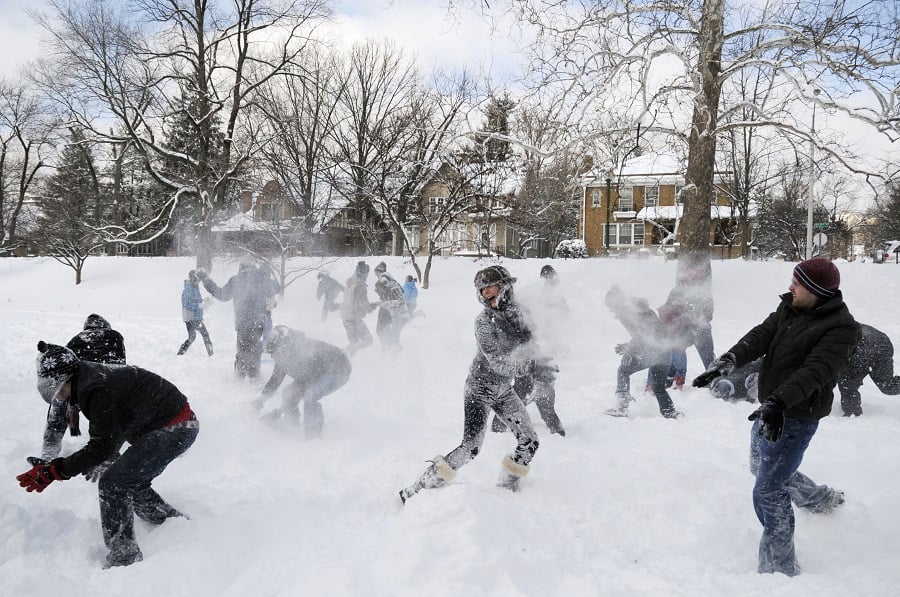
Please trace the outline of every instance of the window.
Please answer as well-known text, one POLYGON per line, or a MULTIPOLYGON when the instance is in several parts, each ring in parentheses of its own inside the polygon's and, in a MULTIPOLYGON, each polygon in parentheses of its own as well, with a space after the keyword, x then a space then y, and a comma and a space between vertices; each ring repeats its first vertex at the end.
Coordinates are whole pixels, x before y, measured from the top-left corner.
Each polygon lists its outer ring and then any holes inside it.
POLYGON ((655 185, 653 186, 644 186, 644 202, 645 207, 655 207, 659 205, 659 187, 655 185))
POLYGON ((633 192, 633 187, 623 187, 618 192, 618 204, 615 211, 634 211, 633 192))
POLYGON ((443 210, 446 205, 447 201, 447 197, 428 197, 428 213, 433 215, 439 213, 443 210))
POLYGON ((610 246, 631 246, 644 244, 644 226, 642 222, 631 223, 611 224, 604 228, 609 230, 609 242, 610 246))
POLYGON ((601 207, 600 189, 593 189, 591 192, 591 201, 592 207, 601 207))

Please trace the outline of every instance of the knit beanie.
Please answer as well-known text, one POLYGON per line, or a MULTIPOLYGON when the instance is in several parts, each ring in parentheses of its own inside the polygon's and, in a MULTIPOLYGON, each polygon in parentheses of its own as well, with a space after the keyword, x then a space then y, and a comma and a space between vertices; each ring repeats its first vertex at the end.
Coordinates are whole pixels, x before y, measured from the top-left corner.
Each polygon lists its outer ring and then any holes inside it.
POLYGON ((387 267, 385 262, 382 261, 375 266, 374 271, 374 272, 378 273, 382 273, 386 271, 387 267))
POLYGON ((369 272, 369 265, 364 261, 359 261, 356 265, 355 272, 358 275, 367 275, 369 272))
POLYGON ((828 298, 834 296, 840 285, 840 275, 838 270, 831 260, 820 258, 814 258, 799 263, 794 269, 794 276, 799 283, 812 293, 819 297, 828 298))

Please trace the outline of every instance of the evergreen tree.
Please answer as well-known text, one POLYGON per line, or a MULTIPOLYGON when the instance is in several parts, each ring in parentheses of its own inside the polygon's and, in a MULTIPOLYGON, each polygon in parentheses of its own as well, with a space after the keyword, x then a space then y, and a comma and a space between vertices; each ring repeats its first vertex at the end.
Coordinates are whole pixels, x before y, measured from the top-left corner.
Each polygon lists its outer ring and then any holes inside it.
POLYGON ((98 229, 107 216, 108 209, 102 203, 97 174, 90 144, 80 130, 72 129, 70 141, 63 150, 55 174, 48 178, 45 185, 45 196, 41 206, 41 214, 38 221, 38 232, 41 243, 47 246, 52 257, 75 271, 76 285, 81 283, 83 265, 90 254, 104 247, 98 229))

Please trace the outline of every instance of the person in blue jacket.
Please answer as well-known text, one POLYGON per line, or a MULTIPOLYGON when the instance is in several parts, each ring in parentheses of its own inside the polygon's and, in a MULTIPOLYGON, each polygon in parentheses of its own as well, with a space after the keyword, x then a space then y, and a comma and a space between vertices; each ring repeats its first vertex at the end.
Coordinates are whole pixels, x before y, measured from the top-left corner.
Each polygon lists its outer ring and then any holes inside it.
POLYGON ((187 330, 188 336, 178 350, 177 355, 184 355, 195 340, 197 331, 203 337, 208 356, 213 356, 213 346, 207 329, 203 321, 203 300, 199 288, 200 280, 195 269, 188 273, 188 279, 184 281, 184 288, 181 296, 182 312, 182 317, 187 330))
POLYGON ((416 283, 417 281, 415 277, 411 275, 407 275, 404 283, 402 287, 404 300, 410 315, 414 315, 417 307, 417 303, 418 289, 416 283))

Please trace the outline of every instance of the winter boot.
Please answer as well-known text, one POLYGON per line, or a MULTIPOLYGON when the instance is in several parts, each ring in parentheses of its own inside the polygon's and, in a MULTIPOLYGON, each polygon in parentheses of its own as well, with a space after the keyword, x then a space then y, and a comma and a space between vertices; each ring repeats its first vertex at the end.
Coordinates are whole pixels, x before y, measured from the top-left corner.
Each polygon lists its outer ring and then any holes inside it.
POLYGON ((809 511, 818 514, 828 514, 834 511, 839 506, 845 502, 844 492, 839 490, 833 490, 830 496, 822 502, 806 509, 809 511))
POLYGON ((618 417, 628 417, 628 407, 630 402, 634 401, 634 399, 627 390, 616 391, 617 407, 606 410, 605 414, 618 417))
POLYGON ((456 474, 456 472, 446 461, 441 455, 436 455, 432 461, 432 463, 415 483, 404 489, 399 492, 401 501, 404 503, 422 489, 438 488, 452 481, 456 474))
POLYGON ((185 354, 186 353, 189 346, 189 344, 187 343, 183 343, 180 347, 177 352, 177 356, 181 356, 185 354))
POLYGON ((209 356, 213 356, 214 352, 213 351, 213 344, 210 342, 206 342, 205 345, 207 352, 209 356))
POLYGON ((674 376, 673 389, 676 390, 683 390, 684 385, 685 381, 685 376, 674 376))
POLYGON ((673 407, 662 409, 660 412, 664 418, 673 419, 678 419, 684 416, 682 412, 677 410, 673 407))
POLYGON ((502 462, 502 470, 498 482, 498 486, 514 492, 518 492, 520 485, 520 479, 528 474, 529 469, 529 465, 520 464, 516 463, 510 455, 506 455, 502 462))

